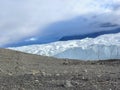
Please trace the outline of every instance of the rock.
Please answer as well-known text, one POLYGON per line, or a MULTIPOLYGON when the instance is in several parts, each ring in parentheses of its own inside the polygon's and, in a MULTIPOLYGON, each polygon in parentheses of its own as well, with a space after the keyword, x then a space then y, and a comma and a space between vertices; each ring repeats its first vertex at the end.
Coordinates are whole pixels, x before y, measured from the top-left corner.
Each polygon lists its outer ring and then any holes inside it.
POLYGON ((56 73, 56 76, 60 76, 59 72, 57 75, 56 73))
POLYGON ((32 70, 32 74, 34 75, 40 73, 40 71, 38 70, 32 70))
POLYGON ((47 75, 46 72, 43 71, 41 72, 42 76, 46 76, 47 75))
POLYGON ((39 80, 35 80, 35 82, 39 83, 39 80))
POLYGON ((73 84, 72 86, 71 81, 67 80, 66 79, 65 87, 73 87, 73 84))
POLYGON ((83 71, 86 73, 89 71, 86 69, 83 71))

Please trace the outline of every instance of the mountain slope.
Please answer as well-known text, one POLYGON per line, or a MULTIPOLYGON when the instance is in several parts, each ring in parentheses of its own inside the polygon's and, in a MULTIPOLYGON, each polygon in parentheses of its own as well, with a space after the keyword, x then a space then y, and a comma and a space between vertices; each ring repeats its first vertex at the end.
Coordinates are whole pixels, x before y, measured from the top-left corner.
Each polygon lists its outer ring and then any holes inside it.
POLYGON ((118 34, 110 34, 102 35, 98 37, 94 38, 87 38, 80 40, 61 41, 56 42, 48 44, 37 45, 33 45, 27 46, 18 47, 8 48, 11 49, 21 51, 29 53, 41 55, 48 56, 52 56, 60 58, 78 59, 89 60, 94 60, 111 59, 120 59, 120 33, 116 33, 118 34))

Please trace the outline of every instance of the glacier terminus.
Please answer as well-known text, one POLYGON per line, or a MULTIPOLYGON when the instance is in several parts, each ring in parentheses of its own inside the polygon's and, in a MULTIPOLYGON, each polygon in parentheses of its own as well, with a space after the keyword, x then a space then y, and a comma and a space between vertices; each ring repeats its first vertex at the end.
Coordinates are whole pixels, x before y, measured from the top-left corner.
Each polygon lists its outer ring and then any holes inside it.
POLYGON ((79 40, 60 41, 54 42, 47 44, 42 44, 32 45, 17 47, 10 47, 7 49, 11 49, 20 51, 24 52, 29 53, 40 55, 49 56, 60 58, 76 59, 83 60, 98 60, 115 59, 120 59, 120 33, 115 33, 117 34, 107 34, 99 36, 95 38, 87 38, 79 40))

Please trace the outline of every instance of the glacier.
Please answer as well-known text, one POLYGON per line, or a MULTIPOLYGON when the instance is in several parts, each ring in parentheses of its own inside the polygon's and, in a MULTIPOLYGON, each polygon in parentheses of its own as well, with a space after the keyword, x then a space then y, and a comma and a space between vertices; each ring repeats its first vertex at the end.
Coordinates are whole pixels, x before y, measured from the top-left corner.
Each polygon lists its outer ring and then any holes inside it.
POLYGON ((10 47, 7 49, 10 49, 24 52, 34 54, 46 56, 50 56, 58 58, 74 59, 83 60, 98 60, 115 59, 120 59, 120 33, 115 33, 117 34, 107 34, 99 36, 95 38, 87 38, 79 40, 60 41, 54 42, 47 44, 42 44, 32 45, 17 47, 10 47))

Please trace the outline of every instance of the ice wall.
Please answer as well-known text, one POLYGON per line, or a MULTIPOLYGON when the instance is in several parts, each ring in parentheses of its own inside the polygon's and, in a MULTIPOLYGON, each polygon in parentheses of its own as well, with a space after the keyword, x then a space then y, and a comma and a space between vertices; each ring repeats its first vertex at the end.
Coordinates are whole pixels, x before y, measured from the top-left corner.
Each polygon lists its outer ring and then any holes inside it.
POLYGON ((54 56, 58 58, 64 58, 75 59, 90 60, 97 60, 112 59, 120 59, 120 46, 110 45, 112 46, 98 45, 91 45, 93 46, 89 46, 89 47, 84 49, 80 47, 74 48, 73 48, 66 50, 65 51, 55 55, 54 56))

